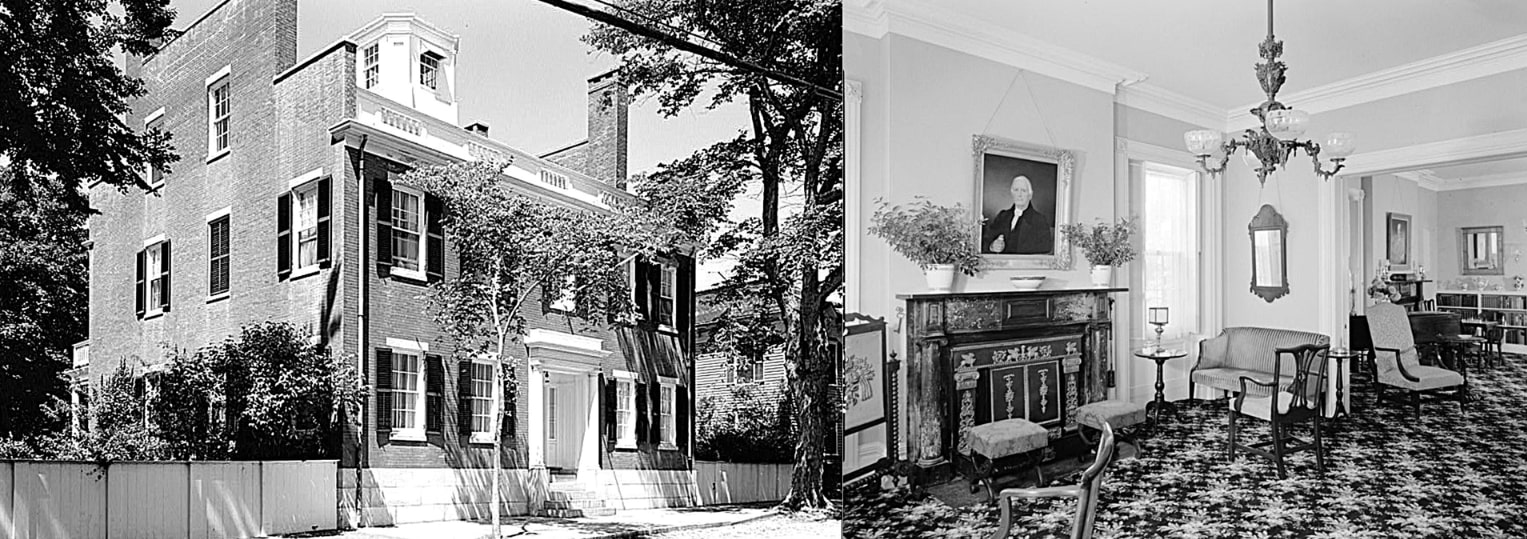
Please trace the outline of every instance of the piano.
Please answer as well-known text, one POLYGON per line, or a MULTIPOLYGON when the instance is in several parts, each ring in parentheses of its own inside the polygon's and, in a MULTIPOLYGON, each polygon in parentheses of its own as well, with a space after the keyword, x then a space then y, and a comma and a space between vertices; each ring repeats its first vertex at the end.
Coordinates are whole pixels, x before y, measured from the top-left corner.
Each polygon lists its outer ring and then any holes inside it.
MULTIPOLYGON (((1458 335, 1462 334, 1461 316, 1457 313, 1434 311, 1417 311, 1408 313, 1413 338, 1422 355, 1423 363, 1440 358, 1441 344, 1455 342, 1458 335)), ((1349 337, 1353 350, 1368 350, 1371 358, 1372 344, 1366 317, 1361 315, 1352 315, 1349 321, 1349 337)))

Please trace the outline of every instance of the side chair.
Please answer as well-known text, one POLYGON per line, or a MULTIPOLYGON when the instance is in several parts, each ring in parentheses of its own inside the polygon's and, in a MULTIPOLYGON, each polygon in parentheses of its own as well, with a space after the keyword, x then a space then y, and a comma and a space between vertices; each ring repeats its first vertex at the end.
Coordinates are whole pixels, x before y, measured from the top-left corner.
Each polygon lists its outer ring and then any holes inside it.
POLYGON ((1105 422, 1101 426, 1102 433, 1097 450, 1097 455, 1092 464, 1081 473, 1078 483, 1074 485, 1031 488, 1008 488, 1000 491, 997 500, 1001 509, 1001 516, 998 529, 991 535, 990 539, 1005 539, 1010 532, 1012 521, 1012 506, 1014 499, 1076 498, 1078 502, 1070 539, 1091 539, 1098 503, 1098 496, 1106 469, 1114 459, 1116 453, 1115 438, 1112 426, 1105 422))
POLYGON ((1324 452, 1321 421, 1324 408, 1329 345, 1309 345, 1276 349, 1272 381, 1266 382, 1246 376, 1240 377, 1241 390, 1230 404, 1229 423, 1229 459, 1234 460, 1237 448, 1265 458, 1275 463, 1280 479, 1287 477, 1284 456, 1289 453, 1313 449, 1316 456, 1317 473, 1324 474, 1324 452), (1251 444, 1243 444, 1238 441, 1237 417, 1243 415, 1270 422, 1272 440, 1251 444), (1292 425, 1305 422, 1312 423, 1313 442, 1294 437, 1289 429, 1292 425), (1282 367, 1286 354, 1293 363, 1292 376, 1286 375, 1282 367))

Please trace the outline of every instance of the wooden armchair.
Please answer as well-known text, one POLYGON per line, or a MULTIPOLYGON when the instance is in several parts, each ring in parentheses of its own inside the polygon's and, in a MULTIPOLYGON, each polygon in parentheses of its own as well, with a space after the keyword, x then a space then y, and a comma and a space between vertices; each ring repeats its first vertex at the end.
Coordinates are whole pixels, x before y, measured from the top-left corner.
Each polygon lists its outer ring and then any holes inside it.
POLYGON ((1001 491, 997 499, 1001 509, 1001 517, 998 528, 990 538, 1000 539, 1008 537, 1012 522, 1012 503, 1015 498, 1029 499, 1074 497, 1079 501, 1070 538, 1075 539, 1087 539, 1091 537, 1098 503, 1098 497, 1105 469, 1113 460, 1116 450, 1114 433, 1110 424, 1104 422, 1101 427, 1102 433, 1094 462, 1080 474, 1080 479, 1077 485, 1034 488, 1008 488, 1001 491))
POLYGON ((1237 448, 1269 459, 1275 463, 1280 478, 1287 478, 1284 454, 1313 449, 1316 455, 1317 473, 1324 474, 1324 451, 1321 435, 1321 419, 1324 403, 1328 345, 1304 345, 1290 348, 1276 349, 1272 380, 1266 383, 1247 376, 1240 377, 1241 390, 1230 404, 1229 423, 1229 456, 1233 461, 1237 448), (1239 443, 1236 420, 1240 414, 1270 422, 1272 440, 1248 445, 1239 443), (1313 422, 1313 442, 1293 437, 1288 426, 1307 421, 1313 422), (1283 363, 1285 355, 1291 356, 1293 370, 1291 377, 1284 374, 1283 363))
POLYGON ((1416 414, 1420 415, 1420 401, 1423 396, 1436 400, 1457 400, 1461 410, 1468 395, 1467 374, 1462 361, 1453 362, 1458 371, 1441 367, 1421 365, 1407 314, 1402 307, 1390 304, 1378 304, 1368 308, 1369 330, 1375 353, 1374 361, 1377 373, 1376 384, 1378 398, 1411 405, 1416 414), (1385 396, 1386 386, 1403 390, 1398 397, 1385 396))

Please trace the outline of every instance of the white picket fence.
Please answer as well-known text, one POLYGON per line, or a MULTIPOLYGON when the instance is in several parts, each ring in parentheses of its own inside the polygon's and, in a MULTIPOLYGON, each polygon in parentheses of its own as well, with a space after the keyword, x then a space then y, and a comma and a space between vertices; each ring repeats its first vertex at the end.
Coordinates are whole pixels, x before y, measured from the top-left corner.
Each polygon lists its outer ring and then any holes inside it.
POLYGON ((0 539, 239 538, 337 529, 337 460, 319 461, 184 462, 131 462, 102 465, 80 462, 28 461, 0 461, 0 539))
POLYGON ((754 464, 696 461, 694 471, 702 505, 719 505, 778 501, 783 500, 790 489, 792 464, 754 464))

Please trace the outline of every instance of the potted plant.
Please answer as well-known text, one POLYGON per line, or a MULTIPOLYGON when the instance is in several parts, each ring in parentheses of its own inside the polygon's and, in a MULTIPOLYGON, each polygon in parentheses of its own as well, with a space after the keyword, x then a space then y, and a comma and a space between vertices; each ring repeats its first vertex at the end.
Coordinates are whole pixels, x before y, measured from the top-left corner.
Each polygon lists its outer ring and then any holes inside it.
POLYGON ((1061 231, 1063 238, 1072 245, 1082 249, 1084 255, 1091 265, 1091 281, 1094 286, 1106 287, 1111 283, 1112 268, 1133 260, 1136 254, 1131 243, 1130 238, 1134 230, 1134 223, 1127 218, 1120 218, 1117 222, 1112 224, 1100 222, 1094 225, 1075 223, 1062 226, 1061 231))
POLYGON ((919 196, 913 203, 886 208, 886 201, 877 199, 878 207, 871 218, 870 233, 886 240, 893 250, 915 263, 923 270, 930 290, 937 292, 947 292, 951 290, 956 271, 973 277, 979 271, 981 260, 976 251, 974 234, 977 224, 959 204, 949 207, 936 205, 919 196))

